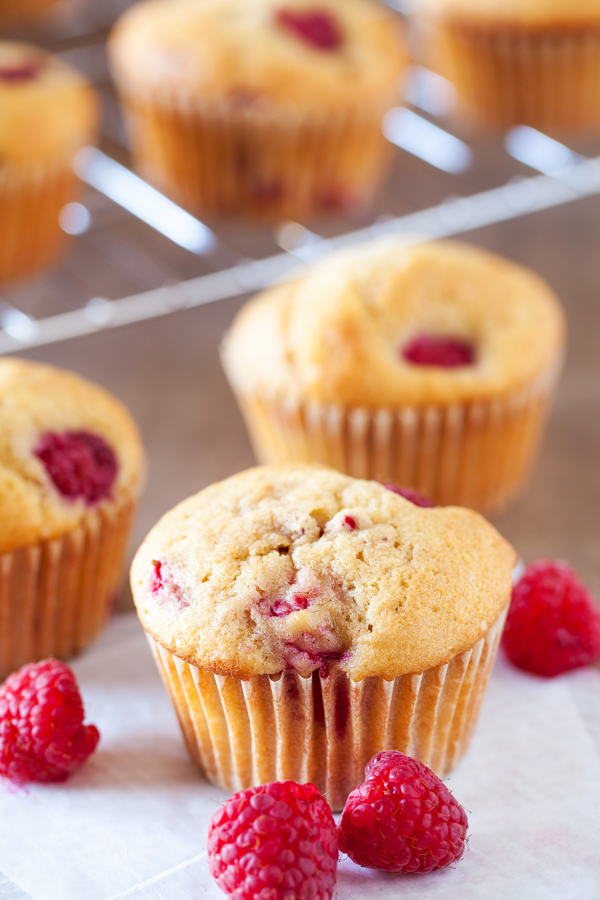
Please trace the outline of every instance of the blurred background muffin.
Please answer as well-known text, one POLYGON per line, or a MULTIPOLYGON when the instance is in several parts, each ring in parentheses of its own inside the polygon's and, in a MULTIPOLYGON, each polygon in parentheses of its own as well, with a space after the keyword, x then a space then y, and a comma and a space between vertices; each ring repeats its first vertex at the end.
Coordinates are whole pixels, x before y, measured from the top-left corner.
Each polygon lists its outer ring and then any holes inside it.
POLYGON ((430 64, 454 83, 465 106, 488 124, 499 126, 522 124, 549 131, 584 131, 600 128, 600 4, 595 0, 450 0, 416 0, 417 17, 427 23, 427 53, 430 64))
POLYGON ((0 359, 0 623, 0 679, 23 664, 51 656, 64 659, 84 649, 103 627, 120 585, 125 550, 143 478, 143 452, 137 428, 126 409, 110 393, 74 374, 34 362, 4 357, 0 359))
POLYGON ((72 170, 73 157, 82 146, 94 141, 98 114, 96 94, 85 78, 76 70, 55 56, 28 44, 0 40, 0 284, 23 277, 52 263, 60 252, 66 235, 59 226, 59 211, 77 196, 80 185, 72 170))
POLYGON ((149 0, 130 9, 116 25, 109 47, 114 75, 128 116, 135 164, 143 175, 187 207, 197 210, 297 218, 328 210, 352 210, 369 202, 386 171, 389 149, 381 132, 381 117, 398 99, 398 80, 405 66, 399 20, 374 0, 226 0, 149 0))
POLYGON ((305 276, 263 292, 241 310, 224 341, 222 357, 225 369, 242 409, 259 461, 313 460, 357 476, 416 489, 437 503, 466 505, 488 513, 503 507, 523 488, 536 451, 549 399, 563 359, 564 317, 553 291, 535 273, 474 247, 449 241, 410 246, 405 238, 387 238, 344 251, 311 268, 305 276))
POLYGON ((7 23, 11 25, 18 23, 21 24, 31 20, 37 20, 41 16, 65 5, 65 0, 0 0, 0 24, 7 23))

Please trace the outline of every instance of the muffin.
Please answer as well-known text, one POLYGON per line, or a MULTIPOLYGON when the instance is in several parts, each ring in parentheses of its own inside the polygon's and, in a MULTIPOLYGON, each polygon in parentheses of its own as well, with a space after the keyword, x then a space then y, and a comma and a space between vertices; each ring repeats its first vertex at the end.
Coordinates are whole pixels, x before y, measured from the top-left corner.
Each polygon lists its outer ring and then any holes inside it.
POLYGON ((134 160, 141 174, 185 206, 195 211, 300 218, 323 211, 353 209, 369 202, 384 173, 390 149, 381 132, 381 117, 398 99, 398 79, 405 66, 398 18, 373 0, 275 0, 149 0, 128 10, 117 24, 109 44, 114 76, 129 120, 134 160))
POLYGON ((313 782, 336 810, 363 777, 365 764, 377 751, 396 748, 429 764, 439 775, 446 775, 466 750, 496 651, 510 595, 514 551, 478 513, 460 508, 420 508, 379 484, 353 478, 323 467, 300 465, 257 467, 211 486, 169 511, 150 533, 136 555, 132 569, 132 588, 137 609, 176 709, 188 749, 208 779, 231 791, 278 779, 313 782))
POLYGON ((124 554, 141 485, 143 453, 137 428, 125 408, 107 392, 72 373, 28 361, 4 357, 0 359, 0 622, 0 680, 23 664, 51 656, 66 659, 86 647, 103 627, 120 586, 124 554))
POLYGON ((79 184, 72 170, 73 155, 83 146, 94 140, 98 109, 95 92, 82 75, 58 58, 34 46, 0 40, 0 284, 25 276, 52 263, 60 252, 66 236, 59 226, 59 214, 63 206, 77 197, 79 184))
POLYGON ((524 124, 546 131, 582 131, 600 128, 600 4, 595 0, 427 0, 417 0, 417 17, 427 24, 426 41, 430 63, 454 83, 464 104, 482 120, 496 126, 524 124))
POLYGON ((264 463, 296 460, 322 462, 352 475, 414 488, 438 504, 458 504, 489 513, 505 506, 523 488, 534 457, 563 354, 564 323, 560 305, 548 285, 532 272, 473 246, 450 242, 411 245, 406 239, 388 238, 339 253, 309 269, 305 276, 262 292, 241 310, 223 344, 222 361, 246 420, 258 459, 264 463))
POLYGON ((12 24, 25 22, 31 19, 38 19, 58 7, 65 4, 65 0, 0 0, 0 22, 4 22, 12 24))

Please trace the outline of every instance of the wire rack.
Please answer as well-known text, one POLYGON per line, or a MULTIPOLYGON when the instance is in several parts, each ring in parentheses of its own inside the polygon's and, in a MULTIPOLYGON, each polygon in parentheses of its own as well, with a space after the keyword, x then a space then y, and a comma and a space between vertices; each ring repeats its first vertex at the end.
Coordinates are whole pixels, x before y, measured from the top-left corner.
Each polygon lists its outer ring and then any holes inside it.
POLYGON ((386 234, 414 235, 418 240, 453 236, 600 193, 600 147, 588 146, 578 152, 528 127, 516 127, 497 140, 467 132, 452 118, 456 100, 451 84, 418 65, 413 66, 399 96, 399 105, 388 113, 381 125, 388 140, 399 148, 393 175, 369 218, 349 224, 347 219, 331 219, 308 226, 295 222, 281 222, 271 226, 199 221, 153 189, 131 171, 126 136, 108 70, 105 47, 111 24, 129 3, 124 0, 104 0, 81 9, 73 6, 42 35, 27 35, 84 71, 100 92, 104 113, 99 148, 84 148, 74 161, 75 171, 86 186, 81 202, 69 204, 60 214, 61 227, 73 237, 68 253, 57 267, 40 278, 6 288, 0 298, 0 353, 10 353, 140 321, 261 289, 336 248, 386 234))

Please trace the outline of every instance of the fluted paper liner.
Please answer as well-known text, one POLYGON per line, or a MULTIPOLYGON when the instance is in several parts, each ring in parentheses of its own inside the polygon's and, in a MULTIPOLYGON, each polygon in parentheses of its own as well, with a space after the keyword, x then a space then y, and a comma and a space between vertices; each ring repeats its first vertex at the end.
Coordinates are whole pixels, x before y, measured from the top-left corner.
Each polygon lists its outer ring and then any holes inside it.
POLYGON ((130 498, 89 513, 83 524, 56 538, 8 553, 0 554, 0 680, 23 664, 49 657, 67 659, 84 649, 104 627, 121 582, 124 554, 127 546, 135 505, 130 498))
POLYGON ((349 792, 364 780, 364 767, 377 751, 397 749, 426 763, 444 778, 458 762, 468 746, 497 650, 506 614, 506 608, 483 639, 445 665, 436 666, 417 674, 407 674, 390 681, 375 676, 354 683, 340 669, 323 676, 317 671, 305 678, 291 671, 275 676, 255 676, 247 680, 219 676, 181 660, 149 637, 160 672, 173 701, 189 753, 209 780, 231 792, 279 779, 314 783, 327 798, 333 809, 341 809, 349 792))
POLYGON ((284 400, 244 390, 229 370, 228 374, 246 422, 257 458, 262 463, 299 461, 323 463, 355 477, 415 488, 439 505, 461 505, 488 513, 504 508, 523 489, 535 457, 560 365, 555 364, 534 382, 507 395, 493 399, 439 406, 382 408, 378 410, 284 400))
POLYGON ((525 124, 544 130, 584 130, 600 127, 600 25, 588 25, 523 27, 498 24, 482 25, 447 21, 433 28, 433 39, 441 55, 443 72, 454 81, 463 100, 483 118, 498 125, 525 124))
POLYGON ((381 120, 386 109, 385 100, 359 113, 344 112, 323 114, 303 113, 293 107, 271 108, 267 103, 242 96, 218 103, 171 93, 158 97, 134 91, 121 84, 124 105, 129 114, 133 153, 136 166, 144 176, 188 208, 259 216, 296 218, 321 210, 356 207, 369 202, 383 176, 391 148, 381 133, 381 120))
POLYGON ((0 283, 8 282, 31 273, 52 263, 61 250, 68 237, 59 225, 59 214, 62 208, 78 196, 80 185, 72 170, 72 162, 70 158, 46 165, 27 166, 20 169, 0 166, 0 283))

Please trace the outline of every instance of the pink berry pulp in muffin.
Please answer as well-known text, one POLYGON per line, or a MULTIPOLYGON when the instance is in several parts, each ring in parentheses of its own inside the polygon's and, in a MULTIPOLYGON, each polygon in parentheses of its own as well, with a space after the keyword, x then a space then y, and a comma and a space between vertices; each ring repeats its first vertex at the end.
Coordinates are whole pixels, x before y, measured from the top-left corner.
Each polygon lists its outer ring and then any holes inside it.
POLYGON ((283 8, 277 12, 276 17, 277 24, 312 46, 322 50, 334 50, 340 47, 343 42, 342 32, 336 19, 326 11, 317 10, 295 11, 283 8))
POLYGON ((453 368, 471 365, 475 363, 475 350, 471 343, 460 338, 428 335, 424 334, 414 337, 402 350, 402 355, 405 360, 416 365, 449 368, 453 368))
POLYGON ((114 451, 103 438, 85 430, 76 430, 59 433, 49 431, 43 435, 34 451, 35 455, 43 462, 49 475, 59 492, 65 497, 73 500, 82 499, 89 507, 110 496, 117 473, 118 466, 114 451))

